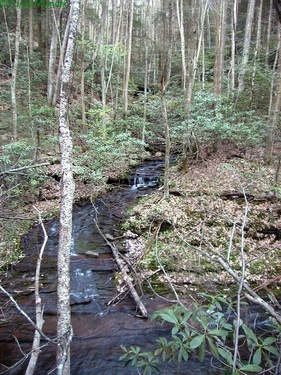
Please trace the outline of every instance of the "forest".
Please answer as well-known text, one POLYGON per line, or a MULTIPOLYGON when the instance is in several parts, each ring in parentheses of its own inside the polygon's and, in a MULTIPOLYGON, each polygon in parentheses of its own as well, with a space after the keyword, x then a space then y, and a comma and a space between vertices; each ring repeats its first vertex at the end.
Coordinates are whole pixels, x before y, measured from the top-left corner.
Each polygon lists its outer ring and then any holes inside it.
MULTIPOLYGON (((2 306, 9 300, 23 315, 15 290, 8 284, 13 271, 27 255, 22 238, 36 226, 42 228, 44 241, 37 249, 38 258, 33 280, 36 309, 28 320, 35 330, 32 348, 24 360, 28 365, 22 373, 35 374, 41 340, 56 346, 56 373, 64 375, 72 373, 70 347, 73 337, 71 322, 70 266, 73 226, 73 204, 86 204, 96 209, 95 200, 105 198, 128 183, 130 173, 144 163, 162 163, 163 171, 152 191, 146 192, 142 181, 136 188, 145 192, 122 211, 118 236, 127 252, 119 254, 120 242, 94 224, 114 255, 119 268, 115 281, 119 295, 129 289, 138 307, 138 315, 147 318, 147 312, 140 296, 144 291, 170 299, 165 308, 153 311, 152 318, 172 326, 170 338, 159 337, 154 348, 142 348, 121 343, 120 361, 127 362, 139 373, 146 374, 161 372, 166 363, 175 362, 178 374, 183 363, 195 356, 203 363, 210 356, 216 360, 215 368, 227 374, 281 374, 280 254, 281 228, 281 131, 280 118, 281 98, 281 1, 277 0, 78 0, 64 1, 33 0, 0 0, 0 227, 0 296, 2 306), (49 339, 44 332, 43 308, 40 296, 40 268, 48 236, 44 223, 54 219, 59 221, 59 238, 57 246, 57 339, 49 339), (246 306, 260 306, 270 324, 260 330, 248 325, 243 316, 246 306)), ((7 373, 13 366, 1 364, 0 374, 7 373)), ((6 322, 5 307, 1 308, 1 322, 6 322)))

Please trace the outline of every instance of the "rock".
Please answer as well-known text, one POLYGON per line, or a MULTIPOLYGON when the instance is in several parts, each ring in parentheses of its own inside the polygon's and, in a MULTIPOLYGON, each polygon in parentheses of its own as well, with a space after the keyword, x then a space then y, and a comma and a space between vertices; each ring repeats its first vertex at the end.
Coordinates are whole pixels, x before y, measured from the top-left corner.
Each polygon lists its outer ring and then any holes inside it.
POLYGON ((97 258, 99 257, 99 253, 97 252, 96 252, 89 250, 90 251, 86 251, 84 254, 90 257, 97 258))
POLYGON ((106 233, 105 236, 106 239, 112 241, 114 240, 114 237, 108 233, 106 233))
POLYGON ((155 157, 162 157, 162 152, 159 151, 155 153, 155 157))
POLYGON ((70 301, 70 305, 72 306, 74 305, 87 304, 91 302, 92 300, 92 298, 88 297, 81 297, 83 298, 75 297, 71 297, 70 301))

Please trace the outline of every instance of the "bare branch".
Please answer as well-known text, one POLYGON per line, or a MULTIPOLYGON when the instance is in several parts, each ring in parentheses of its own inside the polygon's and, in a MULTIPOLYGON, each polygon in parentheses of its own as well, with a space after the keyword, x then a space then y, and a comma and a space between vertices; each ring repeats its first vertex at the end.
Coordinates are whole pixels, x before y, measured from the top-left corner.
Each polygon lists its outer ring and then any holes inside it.
MULTIPOLYGON (((33 208, 37 211, 40 224, 44 234, 44 240, 39 253, 37 260, 35 278, 35 291, 36 321, 36 325, 41 332, 44 323, 42 305, 40 295, 40 276, 41 264, 44 251, 48 240, 48 236, 39 211, 34 205, 33 208)), ((40 332, 36 330, 34 334, 32 349, 32 351, 28 366, 25 375, 31 375, 34 373, 37 362, 40 352, 40 342, 41 336, 40 332)))
MULTIPOLYGON (((233 358, 233 362, 232 373, 235 374, 236 370, 238 356, 239 336, 240 325, 241 307, 241 295, 243 290, 243 286, 245 279, 246 263, 244 251, 245 231, 246 224, 249 207, 246 193, 243 187, 241 185, 243 193, 245 204, 245 208, 243 220, 241 228, 241 252, 240 250, 241 258, 241 274, 238 291, 237 294, 237 322, 235 332, 234 353, 233 358)), ((231 240, 230 243, 230 247, 232 243, 232 241, 231 240)), ((234 231, 233 234, 234 236, 234 231)))
POLYGON ((51 163, 47 162, 46 163, 42 163, 33 165, 25 166, 13 169, 11 169, 6 171, 0 172, 0 176, 7 174, 11 174, 19 172, 23 170, 29 169, 32 168, 36 168, 49 165, 51 163))
POLYGON ((21 309, 21 308, 11 294, 1 285, 0 284, 0 289, 11 301, 15 306, 17 309, 27 320, 35 329, 35 330, 39 332, 42 337, 47 341, 51 343, 56 345, 56 340, 51 339, 44 334, 36 325, 32 320, 27 314, 24 310, 21 309))

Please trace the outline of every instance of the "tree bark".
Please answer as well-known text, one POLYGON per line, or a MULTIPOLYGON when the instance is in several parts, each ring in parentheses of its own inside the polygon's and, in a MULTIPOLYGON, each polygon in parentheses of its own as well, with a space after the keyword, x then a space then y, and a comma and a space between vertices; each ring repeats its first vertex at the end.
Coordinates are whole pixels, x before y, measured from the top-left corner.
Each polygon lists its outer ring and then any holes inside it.
POLYGON ((270 96, 269 114, 268 125, 268 130, 266 146, 264 158, 267 164, 271 163, 273 155, 273 148, 276 131, 278 127, 278 121, 280 113, 281 107, 281 23, 279 23, 279 40, 274 66, 272 80, 270 96))
POLYGON ((19 0, 17 0, 16 7, 16 21, 15 44, 15 48, 14 61, 12 65, 12 69, 11 92, 11 104, 12 110, 13 132, 13 137, 14 141, 16 141, 18 137, 18 123, 17 112, 16 89, 16 85, 17 75, 19 56, 20 39, 21 21, 21 6, 19 0))
POLYGON ((72 169, 72 139, 69 127, 68 117, 69 84, 71 77, 71 68, 74 52, 75 39, 79 15, 80 5, 80 0, 72 0, 70 14, 70 29, 61 77, 60 103, 59 114, 59 140, 61 152, 62 184, 61 196, 60 219, 59 245, 58 254, 58 282, 57 295, 58 299, 57 306, 57 313, 58 317, 57 328, 58 347, 57 352, 57 375, 70 375, 70 346, 73 334, 72 332, 70 300, 70 258, 72 227, 72 210, 74 191, 74 185, 72 169))
POLYGON ((86 119, 85 98, 85 14, 86 0, 82 1, 81 18, 81 70, 80 68, 81 74, 81 101, 82 121, 82 131, 85 135, 87 131, 86 124, 86 119))
POLYGON ((254 54, 253 65, 253 69, 251 87, 251 100, 253 99, 255 84, 255 80, 257 69, 257 62, 260 51, 261 45, 261 37, 262 21, 263 1, 264 0, 260 0, 258 8, 258 18, 257 27, 256 44, 254 54))
POLYGON ((61 9, 55 9, 53 10, 52 19, 52 33, 50 46, 50 50, 48 68, 48 72, 47 93, 47 99, 49 104, 52 105, 54 92, 55 90, 55 75, 56 65, 57 49, 59 34, 59 21, 60 17, 61 9))
POLYGON ((235 65, 236 45, 236 40, 237 26, 238 6, 238 0, 233 0, 232 20, 231 47, 231 89, 232 95, 233 97, 235 86, 235 65))
POLYGON ((33 6, 30 6, 29 11, 29 52, 30 56, 32 55, 33 51, 33 6))
POLYGON ((222 86, 224 71, 224 51, 225 43, 226 21, 228 0, 216 0, 216 42, 215 53, 214 76, 214 95, 219 97, 222 93, 222 86))
POLYGON ((280 25, 281 23, 281 0, 273 0, 273 3, 276 10, 280 25))
POLYGON ((166 95, 166 91, 168 86, 170 82, 171 71, 172 57, 172 41, 173 37, 172 30, 172 13, 173 15, 172 0, 167 0, 168 19, 168 23, 166 31, 163 36, 163 46, 164 58, 163 62, 164 66, 160 83, 161 85, 161 94, 162 116, 164 126, 165 140, 165 157, 164 180, 164 199, 169 200, 169 185, 170 163, 170 132, 169 128, 167 112, 166 95), (164 43, 167 37, 168 44, 164 43))
POLYGON ((244 78, 249 58, 250 44, 251 42, 252 28, 254 16, 255 6, 255 0, 250 0, 248 4, 247 16, 245 28, 245 34, 242 59, 240 72, 239 74, 238 93, 241 93, 244 89, 244 78))
POLYGON ((133 20, 134 0, 130 0, 130 2, 128 12, 129 22, 128 22, 127 47, 127 52, 125 64, 123 87, 124 110, 126 114, 128 110, 128 90, 130 74, 131 64, 132 44, 132 40, 133 20))

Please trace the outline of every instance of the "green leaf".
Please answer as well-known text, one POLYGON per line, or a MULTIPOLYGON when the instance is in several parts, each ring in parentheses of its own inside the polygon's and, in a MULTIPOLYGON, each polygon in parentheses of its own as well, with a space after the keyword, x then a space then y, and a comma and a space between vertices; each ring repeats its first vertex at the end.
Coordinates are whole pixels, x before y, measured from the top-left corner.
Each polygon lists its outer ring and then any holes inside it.
POLYGON ((213 336, 226 337, 228 335, 228 331, 227 331, 220 329, 214 329, 210 331, 209 330, 209 334, 213 336))
POLYGON ((161 314, 161 318, 164 320, 174 324, 177 324, 178 322, 178 321, 176 317, 173 313, 172 311, 169 312, 171 315, 164 313, 161 314))
POLYGON ((198 316, 197 320, 198 318, 198 320, 201 324, 205 331, 207 328, 207 321, 206 316, 198 316))
POLYGON ((243 323, 242 327, 245 333, 254 343, 258 345, 258 340, 256 336, 252 330, 244 324, 243 323))
POLYGON ((218 350, 216 346, 210 337, 207 337, 208 344, 212 353, 216 359, 219 359, 219 354, 218 350))
POLYGON ((182 357, 184 361, 187 361, 189 356, 188 353, 188 351, 187 350, 183 348, 182 353, 182 357))
POLYGON ((175 335, 179 332, 179 327, 175 325, 172 330, 171 332, 173 337, 175 335))
POLYGON ((225 323, 224 325, 223 323, 223 328, 229 330, 229 331, 233 331, 233 326, 231 324, 227 323, 225 323))
POLYGON ((195 337, 191 340, 190 344, 190 348, 192 349, 195 349, 201 345, 203 341, 205 336, 203 335, 199 335, 195 337))
POLYGON ((271 353, 278 357, 280 354, 281 353, 277 350, 278 349, 272 346, 264 346, 263 349, 266 350, 271 353))
POLYGON ((232 365, 233 364, 233 360, 232 356, 229 352, 222 348, 218 348, 218 351, 221 356, 226 360, 229 365, 232 365))
POLYGON ((250 364, 243 366, 238 370, 243 371, 255 372, 257 373, 262 371, 263 370, 260 366, 253 364, 250 364))
POLYGON ((274 337, 267 337, 267 339, 266 337, 264 341, 263 339, 263 345, 269 345, 275 342, 276 342, 276 338, 274 337))
POLYGON ((203 362, 206 354, 206 340, 204 339, 199 349, 198 356, 198 360, 199 358, 200 362, 203 362))
POLYGON ((253 364, 258 365, 261 363, 261 357, 262 353, 261 352, 261 348, 258 348, 255 353, 253 357, 253 364))
POLYGON ((127 353, 123 354, 123 355, 119 357, 120 362, 121 361, 127 358, 127 353))

